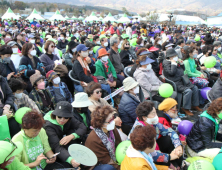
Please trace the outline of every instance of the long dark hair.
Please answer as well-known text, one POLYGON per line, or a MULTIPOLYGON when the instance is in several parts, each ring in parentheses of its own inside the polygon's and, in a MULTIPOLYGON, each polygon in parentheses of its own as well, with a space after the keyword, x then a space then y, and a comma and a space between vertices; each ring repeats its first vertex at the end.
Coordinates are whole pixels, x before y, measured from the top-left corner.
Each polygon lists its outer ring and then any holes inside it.
POLYGON ((198 51, 199 50, 195 47, 190 47, 186 50, 185 51, 184 49, 185 53, 183 57, 183 60, 185 60, 189 58, 190 57, 189 54, 192 53, 196 50, 198 51))

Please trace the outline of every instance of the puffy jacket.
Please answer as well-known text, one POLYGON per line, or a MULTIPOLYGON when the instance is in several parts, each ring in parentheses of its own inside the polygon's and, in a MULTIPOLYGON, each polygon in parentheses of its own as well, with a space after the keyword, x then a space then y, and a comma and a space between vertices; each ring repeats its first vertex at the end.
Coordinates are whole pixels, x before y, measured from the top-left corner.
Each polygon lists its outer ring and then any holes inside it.
MULTIPOLYGON (((186 141, 189 147, 194 151, 198 153, 199 152, 205 149, 212 148, 220 148, 222 147, 222 143, 220 143, 212 142, 213 139, 215 139, 215 124, 213 121, 206 117, 200 117, 198 120, 193 126, 188 136, 187 137, 186 141)), ((217 133, 216 139, 220 141, 222 141, 222 135, 217 133)))
POLYGON ((125 66, 123 67, 128 67, 126 66, 130 65, 134 64, 132 60, 133 59, 135 59, 133 57, 128 50, 121 50, 120 55, 121 59, 121 63, 125 66))
POLYGON ((218 78, 218 79, 215 84, 214 84, 212 88, 209 92, 209 97, 212 101, 220 97, 222 97, 222 82, 221 78, 218 78))
POLYGON ((164 60, 163 63, 163 72, 165 77, 170 80, 174 82, 177 86, 177 91, 181 93, 187 89, 190 88, 194 87, 193 86, 191 82, 187 85, 184 85, 182 78, 182 77, 184 74, 184 65, 178 65, 177 63, 177 65, 170 63, 172 62, 168 60, 164 60))
POLYGON ((158 112, 159 122, 160 123, 168 127, 171 127, 172 129, 172 124, 170 119, 166 114, 161 111, 162 112, 158 112))
POLYGON ((135 121, 137 116, 135 111, 137 107, 140 103, 141 102, 132 95, 127 92, 125 92, 122 96, 118 109, 119 115, 122 121, 123 126, 124 125, 128 125, 133 126, 133 125, 135 121))

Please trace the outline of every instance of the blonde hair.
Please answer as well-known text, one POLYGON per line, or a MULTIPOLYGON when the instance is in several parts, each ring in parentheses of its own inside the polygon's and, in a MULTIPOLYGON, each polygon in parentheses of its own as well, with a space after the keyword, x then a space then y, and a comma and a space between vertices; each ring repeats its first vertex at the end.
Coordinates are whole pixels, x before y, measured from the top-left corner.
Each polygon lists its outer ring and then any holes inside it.
POLYGON ((122 50, 126 49, 125 48, 125 45, 128 41, 129 45, 131 43, 126 39, 122 42, 121 49, 122 50))

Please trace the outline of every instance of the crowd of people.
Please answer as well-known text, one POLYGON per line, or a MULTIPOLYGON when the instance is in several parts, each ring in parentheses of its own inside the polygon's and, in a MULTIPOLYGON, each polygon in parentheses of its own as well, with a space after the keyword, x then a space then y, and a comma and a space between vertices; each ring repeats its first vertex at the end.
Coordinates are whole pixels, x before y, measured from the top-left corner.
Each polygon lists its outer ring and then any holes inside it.
POLYGON ((48 170, 74 167, 83 169, 106 170, 157 170, 177 170, 182 168, 184 147, 190 157, 200 156, 213 159, 220 151, 222 144, 214 140, 222 141, 222 135, 218 133, 220 122, 222 118, 222 74, 221 70, 222 58, 222 30, 216 27, 196 26, 181 26, 135 22, 126 24, 111 22, 104 23, 98 22, 38 21, 35 18, 33 22, 19 18, 19 20, 0 20, 0 116, 7 116, 9 130, 11 138, 0 141, 0 169, 7 170, 30 170, 48 170), (68 148, 71 144, 81 144, 92 150, 99 161, 92 167, 83 166, 69 155, 68 148), (194 111, 203 112, 195 123, 186 139, 182 141, 178 132, 172 129, 172 120, 179 118, 190 117, 194 115, 194 111), (125 158, 121 164, 117 162, 115 151, 118 145, 125 140, 130 140, 131 144, 127 150, 125 158), (158 91, 161 85, 169 81, 175 90, 170 98, 163 98, 158 91), (31 110, 24 114, 20 125, 14 117, 17 110, 26 106, 31 110), (208 92, 209 101, 200 96, 200 90, 205 87, 213 88, 208 92), (215 57, 215 64, 210 68, 205 66, 208 57, 215 57), (118 91, 118 95, 112 97, 112 93, 118 91), (54 153, 60 153, 56 157, 54 153), (123 91, 118 90, 124 87, 123 91))

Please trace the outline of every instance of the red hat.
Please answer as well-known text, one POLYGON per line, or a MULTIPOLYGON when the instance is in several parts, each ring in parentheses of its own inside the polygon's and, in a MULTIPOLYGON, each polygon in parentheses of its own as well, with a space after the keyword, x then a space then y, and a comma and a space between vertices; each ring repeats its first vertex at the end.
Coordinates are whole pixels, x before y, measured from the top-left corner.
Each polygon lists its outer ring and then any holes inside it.
POLYGON ((101 48, 100 50, 99 48, 98 54, 98 58, 103 57, 101 56, 109 55, 109 54, 106 50, 105 48, 101 48))
POLYGON ((53 70, 51 70, 47 72, 46 77, 50 83, 52 80, 57 74, 54 70, 53 70))
POLYGON ((158 48, 157 48, 153 46, 147 50, 151 51, 150 52, 158 51, 160 49, 158 48))

